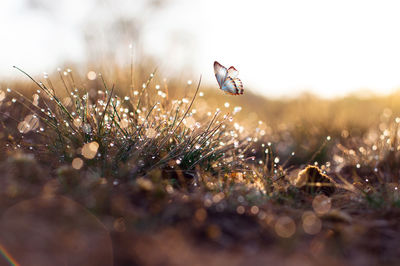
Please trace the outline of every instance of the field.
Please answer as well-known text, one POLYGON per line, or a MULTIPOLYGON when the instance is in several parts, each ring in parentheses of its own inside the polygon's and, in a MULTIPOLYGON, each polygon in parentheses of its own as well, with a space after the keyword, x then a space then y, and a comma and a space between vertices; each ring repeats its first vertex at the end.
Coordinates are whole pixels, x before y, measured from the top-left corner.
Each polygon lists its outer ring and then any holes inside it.
POLYGON ((400 215, 399 179, 400 169, 400 94, 395 93, 389 96, 350 96, 339 99, 323 99, 317 95, 304 95, 298 98, 274 100, 264 98, 248 90, 241 96, 230 96, 215 87, 205 88, 197 76, 190 80, 165 80, 162 74, 139 64, 132 69, 112 66, 101 75, 88 69, 76 71, 66 68, 44 76, 31 76, 22 70, 20 80, 0 81, 0 214, 0 237, 1 265, 324 265, 399 265, 400 215))

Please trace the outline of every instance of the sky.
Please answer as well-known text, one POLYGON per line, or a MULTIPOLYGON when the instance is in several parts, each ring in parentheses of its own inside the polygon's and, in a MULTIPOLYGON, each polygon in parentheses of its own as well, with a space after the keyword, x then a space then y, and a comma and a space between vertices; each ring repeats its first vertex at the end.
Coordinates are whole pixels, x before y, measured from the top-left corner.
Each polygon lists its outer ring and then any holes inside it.
POLYGON ((64 61, 81 62, 106 53, 106 46, 119 53, 119 59, 129 57, 128 45, 133 42, 136 52, 153 55, 166 76, 181 75, 192 76, 195 81, 201 73, 206 83, 217 86, 212 67, 215 60, 228 67, 232 65, 239 70, 245 89, 271 97, 294 96, 309 91, 322 97, 335 97, 368 90, 378 94, 387 94, 400 89, 400 2, 393 0, 281 0, 277 1, 261 0, 201 0, 178 0, 158 1, 158 7, 149 7, 150 2, 145 0, 126 1, 88 0, 84 1, 74 0, 0 0, 0 78, 16 77, 11 65, 19 65, 31 73, 50 72, 64 61), (119 16, 126 21, 132 21, 137 28, 116 33, 111 26, 119 16), (88 47, 87 34, 96 37, 95 47, 88 47))

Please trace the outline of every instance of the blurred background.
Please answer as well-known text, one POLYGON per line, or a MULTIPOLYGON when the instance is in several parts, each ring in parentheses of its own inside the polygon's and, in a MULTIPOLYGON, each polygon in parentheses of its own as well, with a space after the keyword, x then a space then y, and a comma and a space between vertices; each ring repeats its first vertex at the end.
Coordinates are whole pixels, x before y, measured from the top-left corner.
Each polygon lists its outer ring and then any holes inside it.
POLYGON ((234 65, 239 71, 246 90, 273 98, 298 96, 306 91, 323 98, 337 97, 352 94, 364 96, 394 93, 400 86, 400 17, 398 13, 400 1, 358 0, 343 0, 330 1, 310 0, 300 1, 294 0, 272 1, 206 0, 202 1, 188 0, 85 0, 1 0, 0 5, 0 78, 15 78, 21 75, 11 67, 16 64, 34 75, 53 71, 59 66, 69 66, 90 65, 94 68, 115 63, 122 66, 129 65, 131 52, 136 62, 147 61, 158 67, 165 78, 178 77, 196 80, 201 73, 206 84, 217 87, 212 66, 215 59, 227 67, 234 65))

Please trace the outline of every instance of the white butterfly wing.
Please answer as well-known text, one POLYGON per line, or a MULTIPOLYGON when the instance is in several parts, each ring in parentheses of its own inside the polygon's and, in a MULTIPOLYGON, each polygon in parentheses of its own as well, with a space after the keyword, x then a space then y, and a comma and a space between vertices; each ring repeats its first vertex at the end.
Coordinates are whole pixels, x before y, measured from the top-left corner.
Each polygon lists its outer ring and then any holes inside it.
POLYGON ((228 76, 234 79, 238 76, 239 72, 232 66, 230 67, 229 68, 227 73, 227 77, 228 76))
POLYGON ((222 88, 227 77, 228 71, 226 68, 216 61, 214 63, 214 72, 218 83, 220 87, 221 88, 222 88))
POLYGON ((238 94, 243 94, 244 88, 243 90, 243 85, 242 81, 238 78, 236 78, 232 80, 234 81, 234 82, 238 91, 238 94))
POLYGON ((221 89, 226 92, 233 95, 238 95, 239 93, 239 91, 236 84, 235 80, 230 77, 227 77, 221 89))

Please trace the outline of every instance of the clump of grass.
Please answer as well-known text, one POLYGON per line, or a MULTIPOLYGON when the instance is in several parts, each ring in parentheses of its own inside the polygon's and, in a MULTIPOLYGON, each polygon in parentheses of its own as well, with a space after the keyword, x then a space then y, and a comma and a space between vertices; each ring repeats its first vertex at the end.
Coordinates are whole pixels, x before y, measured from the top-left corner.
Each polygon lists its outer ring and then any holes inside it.
POLYGON ((127 95, 120 96, 121 88, 117 89, 115 85, 109 86, 101 74, 97 76, 103 87, 94 92, 76 83, 71 69, 60 75, 62 89, 55 86, 49 77, 45 76, 45 83, 38 81, 22 70, 16 67, 36 84, 37 90, 31 99, 15 90, 8 89, 9 94, 14 93, 12 103, 18 102, 30 112, 23 121, 18 122, 18 130, 23 136, 33 132, 42 137, 40 146, 30 143, 22 142, 28 149, 49 152, 58 158, 61 163, 71 163, 74 169, 96 169, 102 177, 124 179, 128 180, 145 175, 155 169, 195 174, 197 167, 211 173, 233 172, 242 167, 243 155, 247 141, 237 137, 241 134, 232 126, 232 117, 229 113, 222 115, 218 109, 211 118, 192 109, 201 85, 201 77, 190 99, 169 99, 168 94, 168 87, 154 84, 155 72, 151 73, 139 91, 129 87, 127 95))

